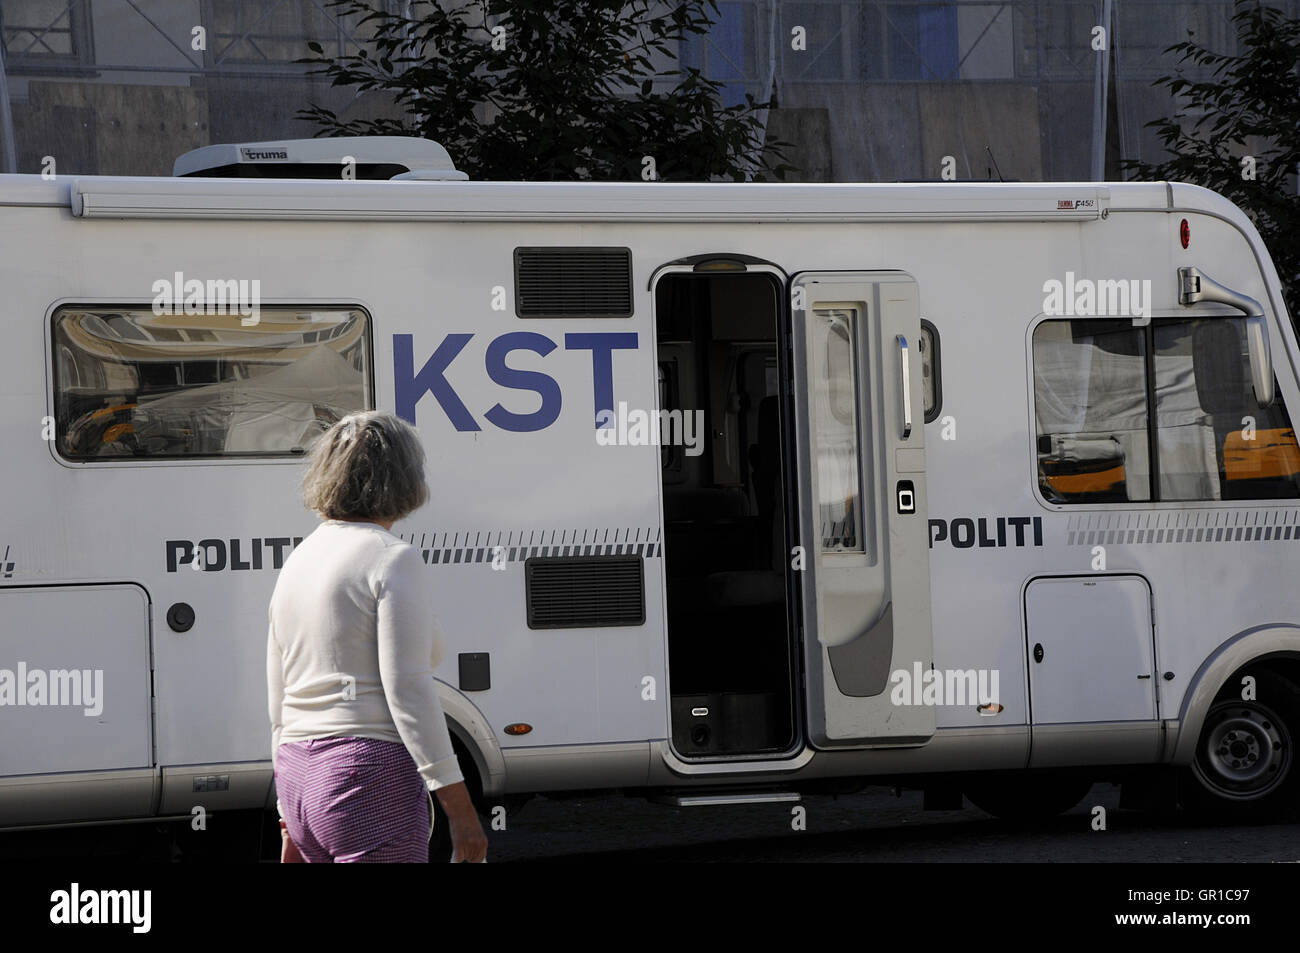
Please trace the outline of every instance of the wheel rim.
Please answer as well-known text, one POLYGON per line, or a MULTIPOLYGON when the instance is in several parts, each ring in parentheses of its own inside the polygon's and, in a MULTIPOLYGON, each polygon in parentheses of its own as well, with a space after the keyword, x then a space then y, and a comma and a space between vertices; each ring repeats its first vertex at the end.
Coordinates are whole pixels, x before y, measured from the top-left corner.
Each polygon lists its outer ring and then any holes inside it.
POLYGON ((1208 714, 1195 761, 1196 774, 1206 787, 1223 796, 1240 800, 1255 800, 1265 796, 1276 788, 1287 775, 1291 760, 1291 744, 1286 725, 1267 707, 1258 702, 1237 702, 1217 704, 1208 714))

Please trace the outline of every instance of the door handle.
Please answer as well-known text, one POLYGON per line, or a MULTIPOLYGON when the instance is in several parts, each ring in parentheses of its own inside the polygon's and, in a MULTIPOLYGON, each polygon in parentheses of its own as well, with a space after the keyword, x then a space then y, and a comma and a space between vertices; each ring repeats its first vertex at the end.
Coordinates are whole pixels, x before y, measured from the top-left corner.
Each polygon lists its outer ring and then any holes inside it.
POLYGON ((912 431, 912 414, 910 386, 909 347, 905 335, 898 334, 897 339, 900 350, 902 394, 902 426, 901 439, 905 440, 909 438, 912 431))

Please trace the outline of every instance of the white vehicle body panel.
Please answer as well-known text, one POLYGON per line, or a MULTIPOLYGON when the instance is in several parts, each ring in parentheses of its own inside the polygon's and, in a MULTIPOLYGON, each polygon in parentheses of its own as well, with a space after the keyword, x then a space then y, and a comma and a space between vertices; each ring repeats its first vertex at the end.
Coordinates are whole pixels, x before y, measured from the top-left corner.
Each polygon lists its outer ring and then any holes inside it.
MULTIPOLYGON (((1280 396, 1300 412, 1300 352, 1263 244, 1240 210, 1204 189, 1156 184, 730 186, 102 179, 0 176, 0 284, 6 291, 0 400, 0 551, 13 569, 0 574, 0 667, 103 668, 112 743, 89 731, 62 735, 55 719, 24 726, 24 739, 0 741, 0 826, 268 804, 271 788, 264 668, 267 608, 279 554, 316 525, 299 501, 300 458, 68 461, 41 432, 53 408, 52 322, 62 306, 149 308, 155 281, 172 276, 260 278, 263 307, 361 308, 370 318, 374 407, 399 411, 404 387, 428 453, 429 504, 392 529, 424 553, 448 649, 439 676, 448 713, 490 796, 570 788, 628 788, 902 775, 997 768, 1189 760, 1201 718, 1225 678, 1260 654, 1300 655, 1300 500, 1054 505, 1037 491, 1032 333, 1043 317, 1044 281, 1065 275, 1151 280, 1155 317, 1187 314, 1178 300, 1177 267, 1194 264, 1265 305, 1280 396), (933 657, 915 661, 941 669, 999 671, 1001 711, 991 718, 971 705, 934 707, 932 724, 901 748, 799 749, 767 760, 694 761, 670 750, 660 448, 598 446, 590 429, 600 361, 565 335, 636 334, 636 343, 609 351, 615 398, 651 408, 656 401, 655 306, 648 279, 663 264, 706 252, 760 259, 793 274, 903 271, 918 288, 920 315, 937 326, 942 344, 942 416, 923 428, 931 540, 929 578, 933 657), (631 249, 633 317, 524 320, 492 305, 497 290, 514 288, 511 253, 518 246, 599 246, 631 249), (567 555, 575 548, 642 556, 646 614, 642 626, 529 629, 525 603, 525 555, 567 555), (1093 575, 1094 546, 1106 546, 1106 585, 1126 587, 1113 609, 1115 648, 1155 661, 1140 704, 1124 683, 1049 695, 1029 656, 1043 618, 1057 640, 1088 629, 1052 578, 1093 575), (556 383, 562 401, 555 422, 533 432, 502 429, 489 413, 535 414, 539 394, 498 384, 486 371, 492 341, 519 331, 544 336, 553 349, 511 352, 510 369, 543 373, 556 383), (442 374, 478 430, 458 429, 435 395, 409 380, 453 334, 470 335, 442 374), (226 565, 168 567, 168 541, 221 541, 226 565), (459 691, 458 654, 488 653, 491 690, 459 691), (57 817, 35 807, 42 793, 89 780, 95 795, 63 799, 57 817), (985 534, 967 548, 933 536, 965 519, 985 534), (77 593, 34 616, 27 601, 37 586, 77 593), (177 602, 193 607, 194 627, 174 632, 165 616, 177 602), (131 616, 126 593, 147 593, 149 622, 131 616), (1191 248, 1178 247, 1179 219, 1191 221, 1191 248), (1145 591, 1156 623, 1140 628, 1145 591), (38 736, 58 752, 45 758, 30 742, 38 736), (504 568, 491 567, 494 546, 507 550, 504 568), (533 726, 523 737, 503 733, 514 722, 533 726), (1023 517, 1024 544, 1005 523, 1023 517), (52 654, 36 656, 43 630, 52 654), (1230 530, 1211 543, 1201 530, 1230 530), (940 436, 951 416, 957 439, 940 436)), ((1092 656, 1078 647, 1068 656, 1077 678, 1092 656)))

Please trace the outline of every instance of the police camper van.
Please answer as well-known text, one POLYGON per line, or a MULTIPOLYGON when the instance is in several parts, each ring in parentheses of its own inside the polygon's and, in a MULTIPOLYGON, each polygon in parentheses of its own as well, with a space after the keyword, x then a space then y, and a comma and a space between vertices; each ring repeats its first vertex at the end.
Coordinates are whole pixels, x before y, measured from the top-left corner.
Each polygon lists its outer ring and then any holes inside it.
POLYGON ((1269 254, 1245 214, 1214 192, 1176 183, 870 184, 479 183, 466 180, 440 146, 423 140, 355 139, 208 147, 179 159, 174 178, 0 176, 0 284, 5 288, 0 545, 0 821, 7 828, 273 807, 265 674, 267 601, 286 555, 316 525, 297 495, 305 448, 337 418, 363 408, 391 409, 421 430, 433 498, 393 530, 422 554, 448 646, 438 685, 467 779, 485 808, 537 793, 613 790, 685 805, 777 801, 883 783, 924 787, 937 805, 963 793, 996 814, 1052 813, 1073 807, 1095 779, 1176 779, 1183 804, 1226 814, 1273 815, 1295 807, 1300 779, 1300 455, 1290 414, 1300 407, 1300 351, 1269 254))

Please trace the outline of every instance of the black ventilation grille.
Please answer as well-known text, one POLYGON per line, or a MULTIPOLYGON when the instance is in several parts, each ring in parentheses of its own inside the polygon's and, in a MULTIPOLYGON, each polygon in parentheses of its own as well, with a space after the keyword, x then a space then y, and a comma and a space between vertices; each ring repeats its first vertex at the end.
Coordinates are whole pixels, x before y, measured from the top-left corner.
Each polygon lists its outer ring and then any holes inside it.
POLYGON ((540 557, 525 560, 525 569, 528 627, 536 629, 607 626, 632 626, 645 624, 643 561, 641 557, 540 557))
POLYGON ((607 318, 627 318, 633 315, 631 257, 629 248, 587 247, 518 247, 514 251, 516 315, 522 318, 600 317, 607 318))

